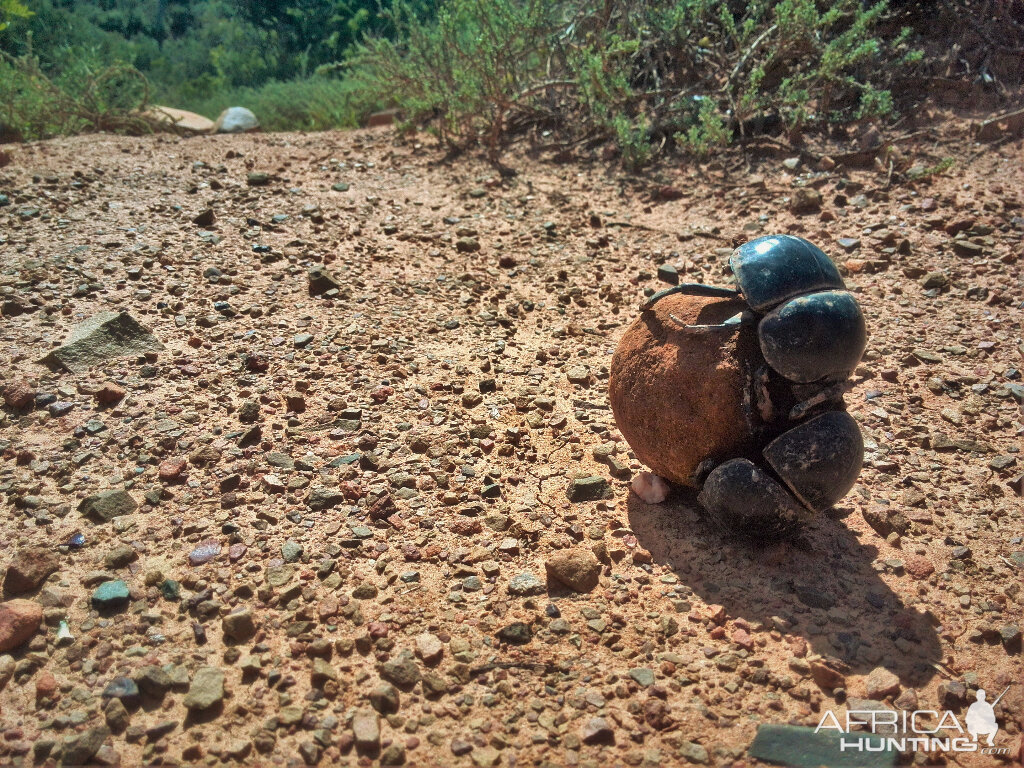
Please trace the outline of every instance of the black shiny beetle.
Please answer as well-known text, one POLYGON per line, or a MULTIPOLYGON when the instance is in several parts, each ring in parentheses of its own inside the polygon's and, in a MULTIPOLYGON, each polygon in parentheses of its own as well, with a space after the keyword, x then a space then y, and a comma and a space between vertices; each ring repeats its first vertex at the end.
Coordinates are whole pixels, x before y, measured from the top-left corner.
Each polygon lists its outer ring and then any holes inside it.
POLYGON ((653 295, 640 308, 646 310, 663 297, 676 293, 743 298, 750 308, 718 325, 685 325, 696 333, 733 329, 740 323, 756 323, 761 356, 751 372, 748 421, 763 448, 758 455, 702 463, 694 480, 701 489, 698 499, 714 520, 731 530, 763 539, 789 534, 815 513, 822 512, 840 500, 855 484, 863 463, 863 439, 856 421, 844 410, 842 396, 866 346, 866 325, 861 310, 828 256, 807 240, 789 235, 772 235, 753 240, 737 248, 728 261, 740 290, 697 284, 681 284, 653 295))

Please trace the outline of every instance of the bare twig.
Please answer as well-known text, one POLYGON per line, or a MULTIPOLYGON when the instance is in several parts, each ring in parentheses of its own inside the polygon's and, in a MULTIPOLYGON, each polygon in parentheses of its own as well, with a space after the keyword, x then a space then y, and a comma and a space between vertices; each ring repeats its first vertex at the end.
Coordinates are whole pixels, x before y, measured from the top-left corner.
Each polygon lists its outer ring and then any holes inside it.
POLYGON ((730 90, 733 82, 750 56, 754 53, 767 38, 771 34, 777 30, 777 25, 773 25, 760 34, 747 49, 736 64, 725 83, 720 90, 725 91, 730 90))

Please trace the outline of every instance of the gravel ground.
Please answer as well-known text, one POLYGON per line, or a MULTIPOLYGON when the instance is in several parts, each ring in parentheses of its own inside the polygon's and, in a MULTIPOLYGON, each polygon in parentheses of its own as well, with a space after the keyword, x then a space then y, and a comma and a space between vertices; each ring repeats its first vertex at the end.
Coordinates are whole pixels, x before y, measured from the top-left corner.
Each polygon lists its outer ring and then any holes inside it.
POLYGON ((87 136, 14 147, 0 181, 0 561, 6 575, 0 613, 0 764, 505 765, 761 765, 747 750, 762 723, 817 726, 824 713, 883 706, 964 713, 979 687, 998 696, 999 754, 904 755, 917 764, 1007 765, 1020 759, 1022 691, 1022 301, 1024 151, 1018 139, 981 153, 955 134, 930 152, 959 158, 951 171, 903 184, 874 169, 820 171, 776 156, 732 172, 687 166, 663 169, 657 179, 626 175, 603 163, 554 165, 515 155, 511 180, 472 158, 446 162, 437 150, 386 131, 192 138, 87 136), (629 488, 642 468, 614 425, 606 393, 611 354, 643 295, 659 288, 658 267, 669 263, 687 280, 727 284, 726 260, 733 245, 769 232, 797 233, 821 245, 840 264, 868 319, 870 344, 847 401, 866 438, 867 464, 855 490, 797 540, 760 549, 727 539, 698 515, 692 494, 677 489, 664 504, 646 505, 629 488), (40 363, 76 326, 102 312, 126 312, 153 335, 129 356, 55 371, 40 363))

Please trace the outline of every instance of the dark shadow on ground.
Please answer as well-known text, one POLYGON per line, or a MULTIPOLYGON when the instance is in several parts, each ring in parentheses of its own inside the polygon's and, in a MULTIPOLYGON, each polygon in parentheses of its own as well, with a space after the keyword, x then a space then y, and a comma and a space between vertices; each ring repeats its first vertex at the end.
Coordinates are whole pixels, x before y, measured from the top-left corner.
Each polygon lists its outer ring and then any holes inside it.
POLYGON ((762 548, 725 535, 700 516, 694 492, 678 488, 664 504, 650 506, 630 492, 628 500, 628 519, 640 545, 651 552, 654 561, 670 567, 680 580, 705 602, 724 606, 729 617, 762 622, 771 630, 776 616, 793 623, 785 633, 805 637, 812 652, 844 661, 853 673, 864 674, 881 665, 897 675, 904 686, 922 687, 936 672, 934 664, 942 659, 938 635, 924 614, 908 606, 879 577, 872 567, 877 550, 862 545, 841 521, 825 516, 795 541, 762 548))

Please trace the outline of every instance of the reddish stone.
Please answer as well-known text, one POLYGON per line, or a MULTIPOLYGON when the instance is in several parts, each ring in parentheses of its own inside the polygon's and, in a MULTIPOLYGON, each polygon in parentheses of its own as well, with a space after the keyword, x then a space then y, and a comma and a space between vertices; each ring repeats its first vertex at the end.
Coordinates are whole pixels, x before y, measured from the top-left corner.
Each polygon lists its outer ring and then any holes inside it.
POLYGON ((636 548, 632 554, 632 560, 634 564, 649 564, 653 562, 653 556, 651 552, 642 548, 636 548))
POLYGON ((343 753, 347 753, 353 748, 355 741, 354 735, 348 730, 341 733, 336 740, 337 748, 343 753))
POLYGON ((42 606, 32 601, 23 599, 16 599, 0 604, 0 654, 14 649, 26 642, 36 633, 42 620, 42 606))
POLYGON ((32 404, 36 393, 33 387, 27 381, 15 381, 6 386, 3 393, 5 402, 8 406, 18 409, 26 408, 32 404))
POLYGON ((832 690, 838 688, 845 688, 846 683, 844 675, 838 671, 821 662, 816 661, 810 663, 810 669, 811 675, 817 685, 825 689, 832 690))
POLYGON ((159 465, 159 480, 166 482, 170 482, 179 479, 187 465, 187 458, 172 458, 166 460, 159 465))
POLYGON ((664 730, 668 728, 673 724, 673 720, 670 714, 668 705, 660 699, 651 697, 645 700, 643 707, 644 718, 649 725, 657 730, 664 730))
POLYGON ((470 535, 482 532, 482 524, 478 519, 461 517, 455 520, 450 524, 449 528, 452 533, 463 535, 470 535))
POLYGON ((378 403, 383 403, 394 393, 394 389, 390 386, 380 385, 371 392, 371 398, 378 403))
POLYGON ((269 368, 269 360, 265 355, 250 352, 246 357, 246 366, 249 371, 256 372, 266 372, 269 368))
POLYGON ((753 639, 744 629, 738 629, 732 634, 731 638, 732 642, 749 651, 753 649, 753 639))
POLYGON ((877 667, 868 674, 865 683, 866 694, 869 699, 880 700, 892 695, 897 695, 900 691, 900 682, 898 677, 891 671, 883 667, 877 667))
POLYGON ((47 670, 43 670, 37 675, 35 683, 35 695, 37 703, 55 698, 57 690, 57 682, 52 673, 47 670))
POLYGON ((383 520, 398 512, 398 508, 390 494, 385 494, 374 501, 369 507, 368 512, 371 519, 376 520, 383 520))
POLYGON ((14 595, 28 592, 38 587, 48 576, 60 567, 60 559, 56 553, 44 547, 26 547, 18 550, 7 567, 3 586, 5 594, 14 595))
POLYGON ((793 655, 798 658, 802 658, 806 656, 808 651, 808 648, 806 639, 802 637, 789 637, 787 640, 791 647, 793 655))
POLYGON ((400 114, 400 110, 394 109, 389 109, 372 113, 366 120, 365 127, 369 128, 378 127, 384 127, 393 125, 400 114))
POLYGON ((548 577, 580 593, 587 592, 597 587, 601 570, 601 564, 591 549, 585 548, 575 548, 560 551, 548 557, 545 563, 546 573, 548 577))
POLYGON ((123 387, 111 382, 106 382, 94 393, 94 397, 99 405, 103 406, 112 405, 122 400, 126 396, 126 391, 123 387))
POLYGON ((914 555, 908 557, 905 562, 905 569, 908 574, 917 579, 923 579, 934 573, 935 569, 934 565, 926 558, 922 556, 914 555))
POLYGON ((355 501, 364 496, 365 492, 359 484, 349 481, 341 481, 338 486, 338 489, 342 494, 346 500, 355 501))
POLYGON ((324 621, 333 617, 339 612, 339 601, 335 598, 332 597, 321 600, 318 605, 318 610, 321 621, 324 621))
POLYGON ((970 229, 975 223, 975 219, 972 217, 964 217, 951 222, 947 223, 944 229, 946 233, 952 236, 962 231, 970 229))

